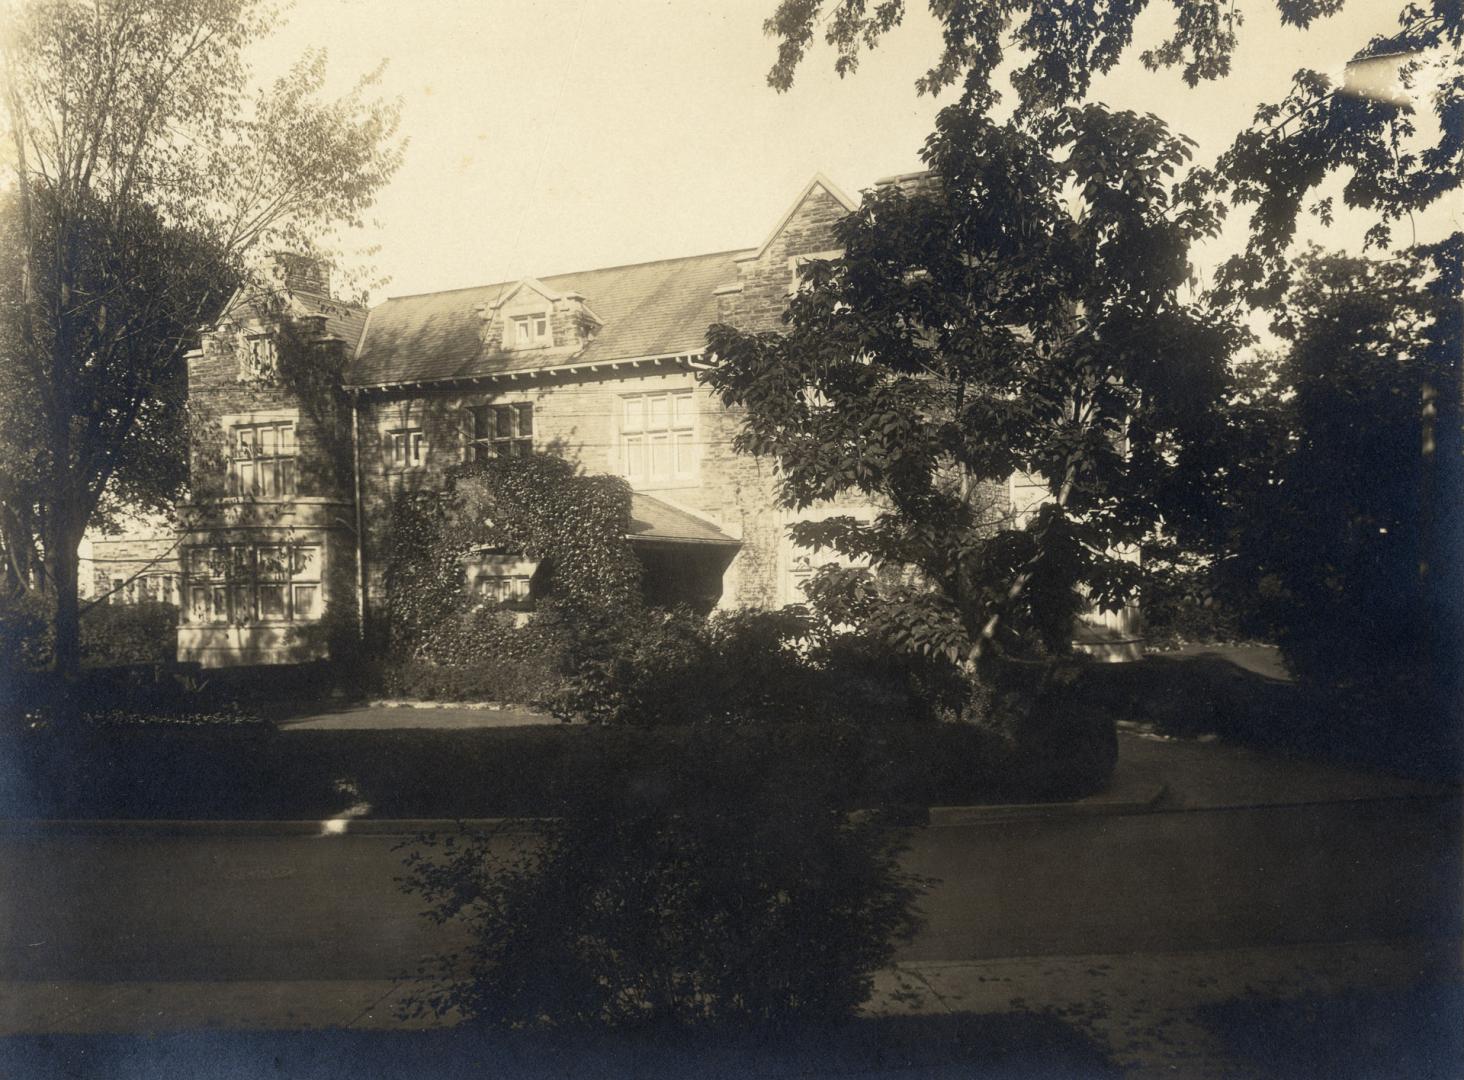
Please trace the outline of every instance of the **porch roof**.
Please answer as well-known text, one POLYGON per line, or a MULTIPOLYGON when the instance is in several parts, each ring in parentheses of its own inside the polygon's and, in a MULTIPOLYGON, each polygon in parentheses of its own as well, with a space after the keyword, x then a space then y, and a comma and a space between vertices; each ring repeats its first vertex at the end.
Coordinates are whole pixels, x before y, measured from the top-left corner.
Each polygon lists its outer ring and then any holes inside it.
POLYGON ((634 541, 687 544, 705 544, 740 547, 740 541, 728 535, 704 520, 654 497, 638 492, 632 492, 631 520, 627 538, 634 541))

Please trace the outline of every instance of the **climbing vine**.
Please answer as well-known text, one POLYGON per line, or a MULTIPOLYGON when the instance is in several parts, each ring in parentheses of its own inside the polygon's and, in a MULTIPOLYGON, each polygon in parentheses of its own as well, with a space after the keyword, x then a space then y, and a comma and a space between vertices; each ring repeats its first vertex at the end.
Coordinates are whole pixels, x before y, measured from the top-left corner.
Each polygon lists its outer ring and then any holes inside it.
POLYGON ((630 516, 630 487, 618 477, 578 474, 569 462, 547 455, 497 458, 452 468, 440 492, 401 492, 392 505, 386 552, 389 634, 394 653, 452 663, 470 662, 502 635, 472 633, 482 621, 465 589, 466 561, 480 553, 514 554, 541 564, 535 580, 542 608, 581 610, 629 609, 640 606, 640 567, 626 539, 630 516))

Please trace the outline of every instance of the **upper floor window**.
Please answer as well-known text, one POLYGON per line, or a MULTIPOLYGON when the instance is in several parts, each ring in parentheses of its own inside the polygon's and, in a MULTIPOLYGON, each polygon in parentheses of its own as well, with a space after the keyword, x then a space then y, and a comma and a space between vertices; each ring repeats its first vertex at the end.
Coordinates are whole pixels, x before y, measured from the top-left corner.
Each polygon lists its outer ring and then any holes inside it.
POLYGON ((622 398, 621 448, 627 478, 633 483, 660 484, 694 480, 697 473, 695 418, 692 390, 630 395, 622 398))
POLYGON ((292 420, 235 425, 232 429, 231 440, 233 450, 230 471, 230 495, 253 496, 272 498, 293 496, 296 492, 296 457, 295 426, 292 420))
POLYGON ((427 446, 424 433, 421 428, 402 428, 388 432, 388 463, 391 468, 400 470, 420 468, 425 462, 427 446))
POLYGON ((492 457, 521 456, 531 453, 533 449, 533 403, 515 403, 478 406, 470 409, 471 427, 470 460, 479 461, 492 457))
POLYGON ((552 335, 547 311, 528 314, 511 316, 512 330, 511 341, 515 347, 529 347, 552 344, 552 335))
POLYGON ((246 335, 240 367, 240 379, 244 381, 272 381, 278 374, 278 364, 275 343, 272 337, 266 334, 246 335))
POLYGON ((802 289, 806 280, 806 268, 810 263, 835 261, 843 257, 844 253, 843 249, 829 250, 792 256, 788 260, 790 279, 788 295, 793 295, 802 289))

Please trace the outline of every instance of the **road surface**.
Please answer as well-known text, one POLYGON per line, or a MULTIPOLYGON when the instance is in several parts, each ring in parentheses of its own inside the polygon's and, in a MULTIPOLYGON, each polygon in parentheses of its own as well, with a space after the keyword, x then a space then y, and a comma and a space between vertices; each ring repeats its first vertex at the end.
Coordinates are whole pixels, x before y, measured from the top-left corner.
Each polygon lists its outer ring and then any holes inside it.
MULTIPOLYGON (((900 958, 934 960, 1201 949, 1428 936, 1458 938, 1461 908, 1460 805, 1457 798, 1413 798, 1283 806, 1161 811, 1118 816, 1015 821, 925 829, 912 834, 907 868, 939 879, 925 898, 926 926, 900 958)), ((346 834, 342 836, 170 837, 0 835, 0 980, 286 980, 387 978, 414 969, 421 958, 452 943, 452 935, 419 918, 420 901, 399 890, 400 837, 346 834)))

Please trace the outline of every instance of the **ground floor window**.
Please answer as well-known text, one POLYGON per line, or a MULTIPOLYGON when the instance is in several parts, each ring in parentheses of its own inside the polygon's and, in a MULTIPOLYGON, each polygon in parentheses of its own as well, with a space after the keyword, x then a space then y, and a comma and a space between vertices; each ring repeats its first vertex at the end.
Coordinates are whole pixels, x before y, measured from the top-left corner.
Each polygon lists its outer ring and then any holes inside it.
POLYGON ((467 594, 474 598, 475 602, 490 607, 500 607, 522 611, 531 610, 534 600, 533 578, 538 568, 536 563, 516 555, 493 553, 481 553, 469 558, 465 564, 467 594))
POLYGON ((321 547, 317 544, 258 543, 191 547, 186 551, 188 620, 195 623, 299 622, 319 619, 322 611, 321 570, 321 547))
POLYGON ((178 603, 175 575, 170 574, 147 574, 131 578, 114 577, 110 579, 110 585, 104 585, 105 602, 112 604, 128 604, 154 602, 178 603))

